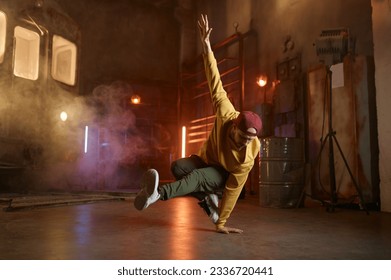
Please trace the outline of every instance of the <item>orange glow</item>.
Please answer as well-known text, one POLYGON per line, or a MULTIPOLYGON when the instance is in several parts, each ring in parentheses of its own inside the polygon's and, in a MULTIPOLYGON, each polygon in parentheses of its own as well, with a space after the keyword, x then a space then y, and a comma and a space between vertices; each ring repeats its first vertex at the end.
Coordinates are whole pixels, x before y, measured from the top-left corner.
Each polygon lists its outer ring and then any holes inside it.
POLYGON ((183 159, 186 155, 186 126, 182 126, 182 151, 181 155, 183 159))
POLYGON ((272 86, 273 90, 279 83, 280 85, 280 80, 276 80, 272 82, 272 86))
POLYGON ((134 104, 140 104, 141 100, 140 96, 136 95, 133 95, 131 98, 131 103, 134 104))
MULTIPOLYGON (((180 197, 175 199, 175 203, 171 203, 169 211, 173 221, 170 225, 170 233, 167 237, 167 243, 169 250, 167 250, 168 256, 166 258, 176 260, 189 260, 193 259, 197 253, 197 249, 193 241, 195 237, 194 234, 199 234, 197 231, 197 227, 194 223, 194 217, 198 217, 195 211, 200 211, 200 209, 194 206, 194 199, 189 197, 180 197)), ((205 216, 200 216, 204 219, 208 218, 205 216)))
POLYGON ((259 77, 258 76, 257 83, 260 87, 262 87, 266 86, 267 82, 267 77, 263 75, 259 77))

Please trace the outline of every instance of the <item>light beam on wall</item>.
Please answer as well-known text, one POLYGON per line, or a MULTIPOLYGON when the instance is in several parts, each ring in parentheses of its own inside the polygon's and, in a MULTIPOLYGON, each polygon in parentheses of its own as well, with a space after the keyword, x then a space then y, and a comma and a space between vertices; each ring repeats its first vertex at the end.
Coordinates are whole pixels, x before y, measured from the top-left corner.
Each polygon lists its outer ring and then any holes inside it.
POLYGON ((181 155, 183 159, 186 155, 186 126, 182 126, 182 151, 181 155))
POLYGON ((85 126, 85 138, 84 149, 84 153, 87 153, 88 149, 88 126, 85 126))

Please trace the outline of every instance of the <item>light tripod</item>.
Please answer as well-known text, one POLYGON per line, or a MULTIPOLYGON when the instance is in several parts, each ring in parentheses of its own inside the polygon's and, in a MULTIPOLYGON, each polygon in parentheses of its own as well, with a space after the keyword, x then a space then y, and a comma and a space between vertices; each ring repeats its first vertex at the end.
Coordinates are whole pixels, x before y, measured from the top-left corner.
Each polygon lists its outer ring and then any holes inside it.
POLYGON ((353 183, 360 199, 361 204, 367 214, 369 214, 364 199, 362 192, 356 180, 355 179, 346 159, 337 139, 335 131, 333 127, 332 108, 332 72, 329 65, 326 68, 326 77, 327 89, 326 94, 328 94, 329 109, 328 112, 328 132, 325 138, 321 142, 321 146, 318 159, 319 160, 322 152, 327 142, 329 146, 329 168, 330 192, 330 201, 329 206, 327 210, 330 212, 334 212, 335 208, 338 204, 338 195, 336 187, 335 167, 334 154, 334 141, 336 145, 350 176, 353 183))

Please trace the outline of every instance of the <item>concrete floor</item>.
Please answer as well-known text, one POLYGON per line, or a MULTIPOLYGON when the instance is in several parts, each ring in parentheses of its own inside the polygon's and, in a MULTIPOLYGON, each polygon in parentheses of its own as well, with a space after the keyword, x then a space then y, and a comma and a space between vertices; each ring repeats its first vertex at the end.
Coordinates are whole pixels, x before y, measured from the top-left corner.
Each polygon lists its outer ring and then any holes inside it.
POLYGON ((319 204, 297 209, 280 209, 259 207, 257 198, 253 195, 239 201, 230 219, 229 224, 243 229, 245 233, 225 235, 214 232, 214 227, 193 198, 187 197, 158 202, 141 213, 133 208, 132 199, 56 207, 49 207, 10 212, 0 211, 0 259, 17 260, 25 259, 30 260, 104 260, 108 259, 117 260, 165 260, 184 259, 188 260, 223 259, 268 259, 273 260, 334 259, 391 259, 391 213, 372 212, 368 215, 363 211, 337 208, 334 213, 329 213, 319 204))

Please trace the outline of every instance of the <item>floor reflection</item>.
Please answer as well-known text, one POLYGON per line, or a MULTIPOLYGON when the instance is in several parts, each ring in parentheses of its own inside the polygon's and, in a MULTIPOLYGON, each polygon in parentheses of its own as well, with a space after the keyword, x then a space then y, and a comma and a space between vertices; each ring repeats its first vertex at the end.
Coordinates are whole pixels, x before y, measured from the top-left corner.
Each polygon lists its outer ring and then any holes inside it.
POLYGON ((90 239, 91 225, 91 208, 83 207, 79 207, 78 210, 75 223, 74 224, 73 231, 75 235, 75 237, 79 245, 84 245, 88 244, 90 239))
POLYGON ((168 239, 169 241, 169 250, 168 259, 195 259, 195 252, 194 248, 195 242, 195 236, 196 231, 190 229, 194 227, 194 223, 195 219, 192 216, 192 209, 194 209, 194 203, 196 203, 195 199, 176 198, 175 205, 171 211, 170 215, 172 215, 172 223, 173 225, 171 233, 168 239))

